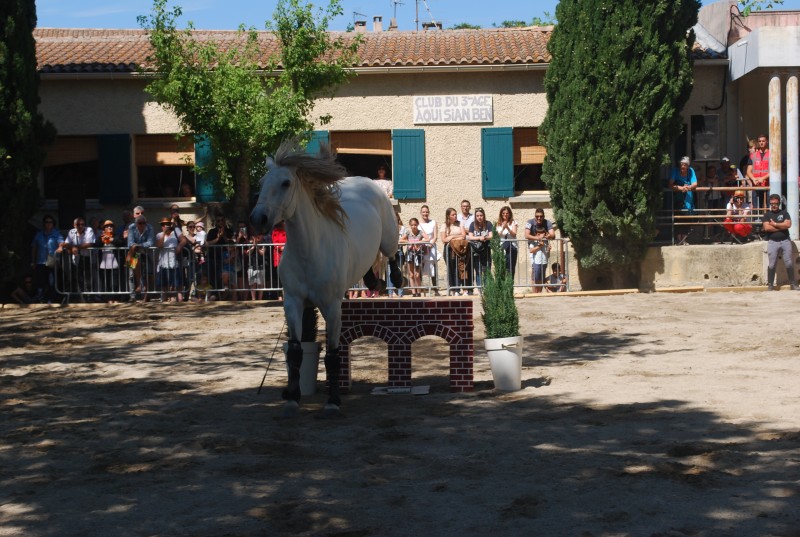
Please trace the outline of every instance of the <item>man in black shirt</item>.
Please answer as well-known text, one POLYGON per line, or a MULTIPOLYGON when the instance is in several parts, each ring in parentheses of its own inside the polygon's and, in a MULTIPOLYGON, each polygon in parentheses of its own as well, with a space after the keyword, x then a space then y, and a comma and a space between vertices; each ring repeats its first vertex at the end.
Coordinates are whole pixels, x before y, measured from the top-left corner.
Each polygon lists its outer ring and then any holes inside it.
POLYGON ((768 238, 767 252, 768 256, 768 290, 774 290, 773 283, 775 279, 775 273, 778 255, 782 254, 788 277, 792 290, 800 290, 796 282, 792 257, 792 244, 789 238, 789 229, 791 225, 791 218, 788 212, 780 208, 781 200, 779 194, 771 194, 769 198, 769 209, 762 218, 762 231, 766 233, 768 238))

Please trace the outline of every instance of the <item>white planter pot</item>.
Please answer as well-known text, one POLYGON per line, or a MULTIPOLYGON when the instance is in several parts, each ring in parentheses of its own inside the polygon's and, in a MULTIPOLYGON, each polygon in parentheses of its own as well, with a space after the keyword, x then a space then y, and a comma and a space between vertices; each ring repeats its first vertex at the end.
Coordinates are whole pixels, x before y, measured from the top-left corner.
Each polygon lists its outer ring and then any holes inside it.
MULTIPOLYGON (((314 395, 316 392, 320 353, 320 343, 316 342, 301 342, 301 346, 303 350, 303 358, 300 369, 300 383, 301 395, 305 396, 310 395, 314 395)), ((288 348, 288 344, 284 342, 283 347, 285 359, 288 348)), ((288 372, 288 362, 287 364, 287 374, 288 372)))
POLYGON ((516 391, 521 389, 522 342, 522 336, 514 337, 485 339, 485 348, 488 354, 495 388, 502 391, 516 391))

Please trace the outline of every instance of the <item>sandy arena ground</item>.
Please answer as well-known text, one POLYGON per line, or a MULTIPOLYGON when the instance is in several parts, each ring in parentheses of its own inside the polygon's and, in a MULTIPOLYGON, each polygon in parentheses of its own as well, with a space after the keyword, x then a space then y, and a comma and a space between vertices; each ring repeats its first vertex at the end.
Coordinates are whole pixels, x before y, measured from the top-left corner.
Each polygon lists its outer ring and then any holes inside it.
POLYGON ((446 343, 432 336, 418 341, 413 348, 414 384, 431 386, 430 395, 370 395, 371 388, 386 385, 386 345, 377 339, 361 339, 354 345, 354 387, 343 401, 344 420, 318 420, 324 393, 307 398, 298 419, 280 420, 280 390, 286 379, 282 355, 276 353, 260 395, 257 391, 283 322, 279 306, 157 304, 0 310, 0 536, 327 536, 350 537, 527 535, 531 536, 800 536, 800 293, 778 292, 663 294, 525 299, 519 301, 525 339, 522 392, 502 393, 493 390, 476 303, 475 392, 449 394, 446 343))

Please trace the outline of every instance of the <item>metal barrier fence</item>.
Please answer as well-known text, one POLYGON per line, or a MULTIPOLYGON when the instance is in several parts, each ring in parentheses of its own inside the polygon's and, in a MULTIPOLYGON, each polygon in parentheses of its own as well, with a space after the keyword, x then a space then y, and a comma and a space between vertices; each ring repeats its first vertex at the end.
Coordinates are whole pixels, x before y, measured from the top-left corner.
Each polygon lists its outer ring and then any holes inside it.
MULTIPOLYGON (((503 242, 508 268, 512 274, 515 289, 530 289, 532 293, 569 291, 569 262, 568 241, 564 239, 543 240, 539 246, 537 242, 524 239, 516 239, 503 242), (539 253, 531 253, 530 249, 536 245, 539 253), (559 264, 554 273, 553 263, 559 264)), ((473 294, 482 288, 484 273, 491 269, 492 262, 488 244, 477 248, 470 243, 466 252, 460 255, 453 251, 449 246, 445 244, 443 257, 445 265, 447 295, 464 294, 473 294)))
MULTIPOLYGON (((280 298, 282 292, 277 264, 279 244, 270 243, 248 244, 210 245, 195 250, 188 246, 179 249, 153 247, 145 249, 133 260, 128 255, 128 248, 108 246, 87 248, 74 255, 66 251, 56 256, 55 275, 55 288, 65 301, 110 302, 139 299, 165 301, 256 300, 280 298)), ((388 276, 388 264, 385 258, 377 259, 372 271, 386 282, 386 289, 380 290, 391 296, 439 295, 442 287, 449 293, 472 292, 481 287, 484 273, 492 265, 483 254, 469 249, 462 267, 448 260, 449 248, 428 241, 411 244, 401 244, 396 256, 405 278, 402 290, 394 289, 388 276), (440 279, 440 265, 443 261, 444 277, 440 279)), ((556 259, 563 274, 554 282, 533 282, 531 255, 527 255, 528 241, 520 239, 507 242, 506 251, 516 288, 532 288, 534 292, 568 290, 567 242, 560 239, 549 241, 544 266, 537 260, 544 275, 549 273, 548 259, 556 259)), ((377 296, 378 292, 370 292, 359 281, 348 293, 351 298, 377 296)))
POLYGON ((758 199, 759 207, 748 203, 750 213, 743 217, 736 217, 737 222, 753 227, 749 239, 760 239, 761 218, 768 209, 766 199, 769 193, 769 187, 699 187, 694 191, 696 207, 694 211, 687 211, 680 208, 673 208, 673 199, 671 190, 665 190, 665 208, 656 213, 656 222, 659 232, 656 243, 680 244, 725 243, 742 243, 746 237, 731 232, 726 226, 727 212, 726 207, 734 191, 741 190, 758 199), (709 204, 708 194, 718 192, 721 196, 709 204))
POLYGON ((145 248, 134 258, 128 255, 128 248, 107 246, 88 248, 75 255, 64 252, 56 258, 55 277, 56 291, 63 295, 65 301, 115 301, 123 299, 134 299, 170 301, 197 300, 260 300, 266 298, 278 298, 281 289, 277 269, 273 260, 277 257, 276 248, 284 245, 269 243, 247 244, 210 245, 195 249, 190 246, 179 248, 145 248))

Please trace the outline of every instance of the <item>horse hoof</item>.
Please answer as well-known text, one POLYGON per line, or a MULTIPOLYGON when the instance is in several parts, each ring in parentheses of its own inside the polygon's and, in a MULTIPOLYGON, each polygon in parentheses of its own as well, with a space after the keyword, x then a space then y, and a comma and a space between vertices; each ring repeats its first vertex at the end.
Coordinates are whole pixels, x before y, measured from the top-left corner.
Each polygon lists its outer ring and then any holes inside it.
POLYGON ((333 419, 342 418, 345 416, 341 412, 339 406, 334 404, 328 403, 323 407, 322 417, 326 419, 333 419))
POLYGON ((299 415, 299 403, 293 400, 289 400, 284 404, 282 412, 282 418, 293 418, 299 415))

